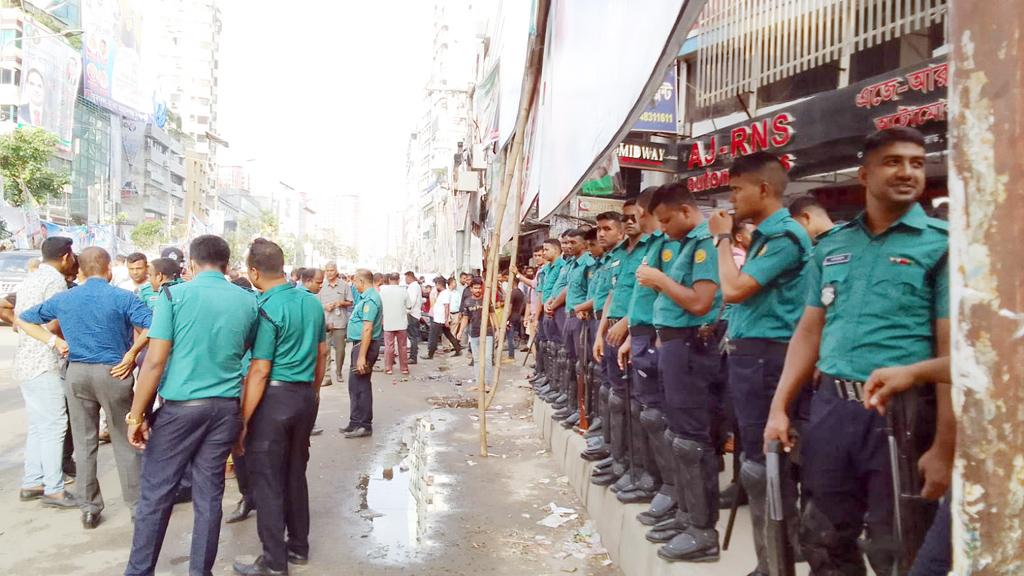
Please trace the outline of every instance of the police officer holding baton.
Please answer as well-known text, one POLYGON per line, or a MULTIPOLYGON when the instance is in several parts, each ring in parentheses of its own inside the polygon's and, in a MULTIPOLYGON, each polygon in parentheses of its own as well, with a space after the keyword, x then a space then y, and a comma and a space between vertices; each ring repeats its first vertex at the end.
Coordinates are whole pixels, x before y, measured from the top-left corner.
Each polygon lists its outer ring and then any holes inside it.
MULTIPOLYGON (((863 407, 864 383, 875 368, 913 363, 949 353, 948 235, 946 222, 928 217, 918 202, 925 185, 925 152, 923 136, 916 130, 899 127, 881 131, 866 139, 859 178, 866 191, 866 211, 817 244, 809 269, 806 308, 793 336, 764 435, 765 443, 778 440, 791 449, 787 410, 817 369, 822 373, 816 380, 809 423, 801 437, 804 480, 811 501, 805 505, 802 523, 803 551, 814 573, 864 574, 863 549, 876 574, 893 574, 900 535, 895 529, 894 490, 884 417, 863 407), (866 531, 863 544, 857 543, 862 531, 866 531)), ((924 478, 923 497, 940 497, 949 482, 955 433, 949 387, 937 386, 935 440, 916 463, 924 478)))
POLYGON ((260 318, 243 396, 244 445, 252 490, 260 506, 256 523, 264 551, 253 564, 234 563, 235 572, 245 575, 268 575, 287 574, 287 563, 307 564, 309 550, 308 535, 310 526, 306 469, 309 453, 309 437, 315 421, 317 397, 326 366, 328 351, 323 307, 313 294, 290 283, 284 273, 284 253, 278 245, 265 239, 256 239, 250 247, 247 264, 249 278, 261 293, 258 297, 260 318))

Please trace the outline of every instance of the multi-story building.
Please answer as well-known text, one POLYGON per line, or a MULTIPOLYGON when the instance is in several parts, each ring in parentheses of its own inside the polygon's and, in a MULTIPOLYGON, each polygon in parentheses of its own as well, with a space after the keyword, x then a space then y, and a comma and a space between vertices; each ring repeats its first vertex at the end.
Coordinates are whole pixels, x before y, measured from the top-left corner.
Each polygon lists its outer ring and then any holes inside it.
POLYGON ((465 211, 469 209, 471 192, 457 192, 457 176, 453 159, 457 154, 461 154, 472 115, 470 97, 477 70, 477 56, 482 39, 480 21, 492 13, 493 1, 458 0, 434 3, 434 34, 431 73, 423 100, 423 115, 418 129, 410 138, 407 162, 407 210, 404 245, 416 247, 415 262, 422 268, 447 274, 470 266, 465 260, 465 238, 456 234, 465 234, 465 211))
POLYGON ((222 22, 217 0, 178 0, 163 6, 163 21, 160 26, 160 49, 155 59, 159 72, 159 83, 166 92, 168 108, 180 117, 182 131, 194 140, 195 157, 203 157, 206 163, 204 188, 210 196, 210 203, 204 213, 216 205, 217 149, 226 143, 218 136, 219 49, 222 22))
POLYGON ((146 124, 145 164, 146 176, 144 183, 144 211, 147 217, 158 217, 167 220, 168 224, 184 223, 186 217, 184 184, 187 173, 184 161, 184 147, 166 132, 154 124, 146 124))

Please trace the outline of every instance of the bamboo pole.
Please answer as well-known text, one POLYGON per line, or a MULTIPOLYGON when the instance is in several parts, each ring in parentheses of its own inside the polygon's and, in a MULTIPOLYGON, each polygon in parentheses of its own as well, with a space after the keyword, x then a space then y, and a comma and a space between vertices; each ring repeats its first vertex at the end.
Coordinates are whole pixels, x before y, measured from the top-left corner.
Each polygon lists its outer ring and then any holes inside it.
MULTIPOLYGON (((501 190, 495 215, 495 225, 486 260, 487 272, 484 288, 479 341, 485 345, 490 311, 490 302, 496 286, 498 256, 500 252, 501 227, 511 187, 511 177, 522 153, 525 137, 525 128, 532 106, 542 67, 549 4, 548 0, 540 0, 537 4, 536 35, 532 38, 527 68, 525 74, 523 90, 510 152, 506 157, 506 162, 503 174, 501 190)), ((478 377, 478 408, 480 436, 480 456, 486 458, 487 452, 486 412, 488 405, 485 377, 485 361, 487 354, 485 350, 479 360, 478 377)), ((519 219, 514 222, 515 229, 514 238, 518 239, 519 219)))

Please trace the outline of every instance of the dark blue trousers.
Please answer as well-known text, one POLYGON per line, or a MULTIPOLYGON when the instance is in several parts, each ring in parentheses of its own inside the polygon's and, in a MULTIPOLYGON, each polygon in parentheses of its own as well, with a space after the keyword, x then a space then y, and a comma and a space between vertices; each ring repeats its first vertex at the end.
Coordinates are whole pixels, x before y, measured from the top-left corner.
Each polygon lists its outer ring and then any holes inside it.
POLYGON ((582 327, 582 321, 578 319, 574 314, 565 320, 562 336, 562 342, 567 354, 567 359, 572 367, 572 371, 575 375, 582 327))
POLYGON ((140 501, 136 509, 133 541, 125 576, 148 576, 153 575, 166 532, 173 505, 176 490, 187 465, 191 463, 193 478, 193 505, 194 521, 189 570, 190 576, 210 576, 216 558, 222 515, 222 501, 225 481, 224 472, 228 454, 238 438, 242 425, 238 398, 209 398, 197 401, 179 402, 168 401, 151 416, 151 435, 142 458, 140 501))
POLYGON ((659 357, 659 369, 663 377, 665 404, 664 410, 669 428, 675 434, 713 448, 712 433, 712 414, 717 403, 713 397, 716 380, 719 374, 720 356, 716 353, 712 355, 702 354, 692 349, 691 343, 685 337, 662 341, 659 357))
POLYGON ((810 419, 801 437, 804 495, 809 502, 802 523, 801 539, 805 555, 813 573, 864 574, 864 562, 858 539, 865 530, 866 549, 880 550, 867 554, 876 573, 888 573, 894 558, 883 551, 892 540, 894 499, 884 418, 875 412, 866 410, 860 402, 841 399, 825 381, 812 397, 810 419))
POLYGON ((605 377, 611 386, 614 394, 621 398, 626 398, 626 394, 627 384, 626 379, 628 376, 619 368, 617 356, 619 347, 610 343, 606 339, 602 361, 602 365, 605 377))
POLYGON ((742 452, 747 460, 761 464, 766 463, 763 451, 763 436, 774 394, 777 387, 785 360, 787 344, 764 340, 747 339, 733 342, 735 350, 728 355, 729 382, 733 405, 739 429, 740 443, 742 452))
POLYGON ((355 428, 362 427, 372 431, 373 408, 372 387, 371 379, 373 366, 378 358, 381 345, 381 340, 371 340, 366 356, 366 361, 371 370, 365 374, 360 374, 356 371, 361 343, 358 341, 353 343, 350 359, 350 371, 348 383, 350 402, 350 415, 349 424, 355 428))
POLYGON ((948 495, 940 503, 932 524, 918 553, 910 572, 910 576, 947 576, 952 568, 951 504, 948 495))
POLYGON ((632 391, 635 399, 639 401, 644 408, 660 408, 663 402, 664 396, 659 377, 658 366, 659 353, 656 345, 656 338, 651 328, 651 335, 633 333, 631 328, 631 358, 633 377, 633 387, 632 391))

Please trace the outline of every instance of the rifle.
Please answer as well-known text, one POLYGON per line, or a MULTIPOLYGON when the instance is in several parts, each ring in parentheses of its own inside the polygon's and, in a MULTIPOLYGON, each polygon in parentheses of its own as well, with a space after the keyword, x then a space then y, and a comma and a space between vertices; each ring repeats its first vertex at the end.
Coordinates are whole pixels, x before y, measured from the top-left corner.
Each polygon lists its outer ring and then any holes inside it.
POLYGON ((912 389, 893 397, 886 413, 886 432, 888 443, 894 499, 894 538, 898 556, 894 568, 894 574, 904 574, 909 572, 917 553, 932 522, 936 508, 935 503, 925 499, 920 495, 924 483, 917 466, 918 460, 934 441, 935 415, 934 386, 918 389, 912 389))
POLYGON ((794 555, 788 541, 788 532, 783 503, 783 487, 788 475, 788 459, 779 440, 774 440, 768 443, 766 455, 767 484, 766 495, 766 532, 765 539, 768 567, 770 576, 795 576, 794 555))
POLYGON ((639 479, 636 473, 636 468, 632 465, 636 453, 632 428, 632 413, 631 409, 632 399, 632 382, 629 373, 628 363, 626 367, 622 372, 621 378, 625 381, 625 386, 626 414, 624 420, 628 439, 627 446, 630 464, 628 468, 631 479, 635 484, 639 479))
POLYGON ((575 344, 577 347, 577 365, 573 367, 576 371, 577 383, 577 400, 580 417, 579 420, 579 428, 584 431, 589 428, 588 415, 589 406, 588 397, 589 386, 586 367, 588 363, 586 354, 587 342, 589 342, 589 324, 587 320, 582 320, 581 325, 580 336, 578 340, 575 344))

